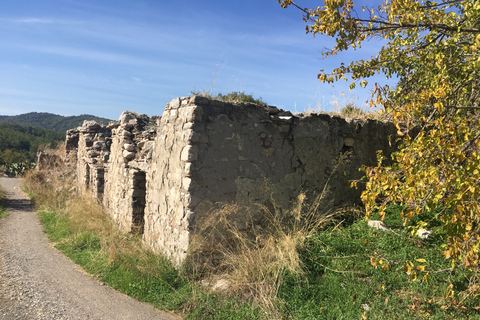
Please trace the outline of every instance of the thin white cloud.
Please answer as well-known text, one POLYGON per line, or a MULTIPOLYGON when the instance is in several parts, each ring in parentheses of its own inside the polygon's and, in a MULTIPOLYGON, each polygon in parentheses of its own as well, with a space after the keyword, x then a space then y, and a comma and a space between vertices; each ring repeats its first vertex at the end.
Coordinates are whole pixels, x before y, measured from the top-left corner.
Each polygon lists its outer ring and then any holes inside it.
POLYGON ((56 55, 79 59, 94 60, 94 61, 115 63, 142 66, 160 66, 158 63, 144 59, 136 58, 128 55, 111 53, 102 51, 94 50, 81 49, 68 47, 56 46, 24 46, 24 48, 33 51, 56 55))
POLYGON ((13 21, 19 23, 38 24, 48 24, 55 23, 54 21, 49 19, 31 18, 20 18, 22 19, 17 19, 13 21))
POLYGON ((76 25, 85 23, 84 21, 76 20, 69 20, 59 19, 49 18, 27 17, 22 17, 24 18, 8 19, 1 19, 2 21, 13 22, 11 23, 30 24, 52 24, 71 25, 76 25))

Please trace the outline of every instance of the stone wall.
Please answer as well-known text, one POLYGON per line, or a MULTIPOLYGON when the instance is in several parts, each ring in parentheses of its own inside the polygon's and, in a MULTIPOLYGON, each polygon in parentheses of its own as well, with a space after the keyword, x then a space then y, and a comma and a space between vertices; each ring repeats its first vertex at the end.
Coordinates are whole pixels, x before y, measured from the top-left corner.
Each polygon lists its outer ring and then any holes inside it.
POLYGON ((111 138, 111 131, 103 126, 93 121, 84 121, 83 125, 76 129, 68 130, 66 140, 66 162, 75 168, 77 188, 82 192, 89 190, 95 198, 102 199, 104 191, 104 178, 105 164, 109 161, 111 138))
POLYGON ((106 163, 105 190, 103 201, 106 210, 118 225, 120 230, 124 232, 134 232, 143 233, 144 222, 145 194, 146 183, 145 172, 149 171, 149 166, 153 150, 153 140, 157 126, 155 117, 151 119, 144 115, 139 115, 129 112, 123 112, 119 121, 111 123, 106 127, 112 131, 111 159, 106 163))
POLYGON ((193 236, 202 226, 202 221, 223 203, 232 202, 247 206, 253 203, 266 203, 273 198, 279 207, 287 208, 300 192, 306 192, 310 201, 328 185, 331 204, 335 206, 359 204, 361 191, 350 188, 350 181, 363 177, 358 168, 363 165, 376 165, 376 150, 383 150, 387 155, 395 149, 388 142, 388 136, 397 132, 392 124, 373 120, 350 120, 324 115, 297 115, 272 107, 263 107, 252 104, 227 103, 196 96, 175 99, 167 105, 161 118, 151 117, 124 112, 119 121, 104 127, 87 123, 73 131, 67 140, 67 158, 76 162, 78 184, 81 189, 92 189, 94 196, 102 196, 107 211, 122 231, 143 233, 143 240, 150 247, 165 254, 178 266, 184 261, 193 236), (349 162, 338 164, 340 154, 347 155, 349 162), (104 190, 99 187, 101 172, 104 172, 104 190), (98 147, 102 137, 106 137, 105 150, 98 147), (76 144, 76 149, 68 146, 76 144))

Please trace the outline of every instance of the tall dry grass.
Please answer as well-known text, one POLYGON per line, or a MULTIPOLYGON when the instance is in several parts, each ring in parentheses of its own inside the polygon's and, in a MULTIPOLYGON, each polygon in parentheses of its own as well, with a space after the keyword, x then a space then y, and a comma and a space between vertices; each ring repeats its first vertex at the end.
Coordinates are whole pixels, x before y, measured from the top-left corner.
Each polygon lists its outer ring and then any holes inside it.
POLYGON ((109 264, 120 263, 133 270, 147 276, 154 274, 158 275, 166 272, 171 272, 171 266, 164 257, 156 255, 143 246, 140 236, 136 234, 126 234, 119 232, 117 226, 111 219, 98 199, 91 197, 88 193, 76 191, 75 184, 75 175, 74 168, 67 166, 63 161, 64 147, 52 150, 46 150, 52 157, 50 162, 42 165, 40 170, 30 170, 25 173, 23 181, 23 186, 34 202, 35 206, 39 211, 52 212, 62 216, 68 216, 68 227, 71 232, 71 238, 64 241, 75 241, 76 238, 80 238, 86 234, 94 235, 100 239, 102 256, 109 264))
POLYGON ((333 169, 322 191, 312 199, 308 199, 305 193, 300 193, 288 209, 277 206, 269 183, 266 179, 262 191, 270 195, 268 203, 251 205, 247 207, 233 203, 227 204, 215 211, 204 221, 200 232, 193 238, 191 247, 192 251, 190 263, 196 264, 191 270, 198 269, 213 289, 219 290, 228 295, 234 295, 261 308, 266 319, 276 319, 282 317, 279 309, 281 302, 278 297, 279 289, 286 275, 291 274, 302 277, 305 271, 301 253, 306 249, 307 240, 324 228, 336 222, 338 217, 348 215, 347 209, 333 210, 328 195, 329 181, 340 166, 349 162, 350 153, 343 153, 333 161, 333 169), (206 258, 195 260, 195 249, 208 248, 213 252, 206 258), (216 245, 212 246, 213 241, 216 245))
POLYGON ((226 204, 221 208, 212 213, 208 220, 204 223, 203 228, 206 232, 200 232, 198 237, 194 238, 192 248, 202 248, 205 242, 209 242, 215 239, 216 245, 210 260, 198 260, 193 263, 201 261, 202 265, 195 265, 202 273, 202 277, 216 290, 221 290, 224 294, 238 296, 241 300, 253 302, 254 306, 260 306, 266 319, 275 319, 280 317, 278 291, 286 274, 293 274, 299 276, 304 275, 304 267, 301 257, 301 252, 305 249, 306 241, 324 227, 333 223, 336 219, 336 213, 323 208, 331 207, 326 203, 327 188, 310 202, 304 193, 300 193, 290 208, 285 210, 276 206, 273 199, 266 205, 243 207, 236 204, 226 204), (264 218, 258 223, 258 210, 264 218))
POLYGON ((325 198, 325 194, 321 194, 314 200, 312 205, 306 205, 306 196, 302 193, 298 197, 291 210, 282 211, 277 208, 272 211, 266 207, 262 207, 266 220, 263 229, 253 229, 253 238, 236 229, 234 225, 230 225, 230 230, 235 240, 235 247, 225 248, 223 266, 226 267, 225 278, 229 281, 231 291, 250 300, 252 300, 261 307, 269 318, 278 318, 278 291, 284 277, 288 273, 299 275, 303 275, 304 271, 300 253, 304 248, 307 239, 334 220, 335 214, 323 212, 318 208, 325 198))
POLYGON ((64 165, 63 159, 65 148, 63 146, 56 149, 48 149, 44 151, 50 155, 42 165, 42 170, 33 169, 26 171, 23 176, 23 187, 33 200, 36 207, 39 208, 47 206, 56 210, 64 210, 67 202, 74 191, 72 187, 74 178, 73 172, 64 165))

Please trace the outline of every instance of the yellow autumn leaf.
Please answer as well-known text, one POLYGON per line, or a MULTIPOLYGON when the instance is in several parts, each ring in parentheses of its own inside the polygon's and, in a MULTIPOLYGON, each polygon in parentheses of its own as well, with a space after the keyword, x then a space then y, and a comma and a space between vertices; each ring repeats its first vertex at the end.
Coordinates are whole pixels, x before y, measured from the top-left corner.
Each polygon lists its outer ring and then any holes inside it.
POLYGON ((423 276, 422 280, 426 282, 428 285, 429 273, 427 273, 423 276))
POLYGON ((411 268, 409 264, 407 262, 404 266, 404 270, 406 274, 410 275, 411 273, 411 268))

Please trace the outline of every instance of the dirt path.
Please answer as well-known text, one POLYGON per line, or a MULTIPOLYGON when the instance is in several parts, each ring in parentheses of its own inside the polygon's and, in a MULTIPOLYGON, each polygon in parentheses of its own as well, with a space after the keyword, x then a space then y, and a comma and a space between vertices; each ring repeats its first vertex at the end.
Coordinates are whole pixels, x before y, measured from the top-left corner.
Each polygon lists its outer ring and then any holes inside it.
POLYGON ((170 320, 179 318, 169 314, 158 311, 151 306, 137 301, 106 286, 93 279, 84 273, 72 262, 55 249, 50 247, 46 238, 41 229, 38 219, 27 198, 19 189, 21 180, 11 178, 0 178, 0 184, 6 192, 7 198, 6 204, 9 215, 5 218, 0 218, 0 319, 8 320, 13 319, 23 320, 40 319, 102 319, 106 320, 115 319, 161 319, 170 320))

